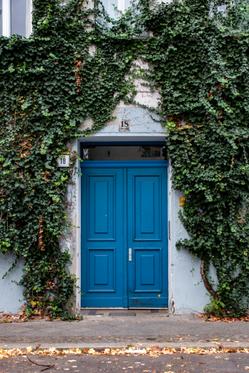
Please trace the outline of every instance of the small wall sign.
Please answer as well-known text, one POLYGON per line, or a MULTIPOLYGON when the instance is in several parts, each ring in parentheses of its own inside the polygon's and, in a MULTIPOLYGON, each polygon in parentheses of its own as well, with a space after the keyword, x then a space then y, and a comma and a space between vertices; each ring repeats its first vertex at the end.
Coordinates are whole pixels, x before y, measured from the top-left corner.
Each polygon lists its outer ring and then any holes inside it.
POLYGON ((130 131, 130 121, 128 120, 123 120, 120 122, 119 131, 122 132, 126 132, 130 131))
POLYGON ((184 196, 180 196, 179 199, 179 207, 184 207, 186 202, 186 197, 184 196))
POLYGON ((58 158, 57 163, 58 161, 58 166, 62 168, 64 167, 66 168, 70 166, 70 156, 67 154, 63 154, 65 155, 62 155, 58 158))

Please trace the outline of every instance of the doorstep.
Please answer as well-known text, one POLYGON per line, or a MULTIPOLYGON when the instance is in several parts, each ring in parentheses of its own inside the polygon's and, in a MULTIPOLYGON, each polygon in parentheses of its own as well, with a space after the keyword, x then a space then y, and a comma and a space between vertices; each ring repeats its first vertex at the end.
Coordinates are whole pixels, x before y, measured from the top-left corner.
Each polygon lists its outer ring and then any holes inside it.
POLYGON ((108 316, 112 317, 119 316, 121 317, 126 316, 148 316, 152 316, 153 314, 163 316, 169 316, 169 312, 168 309, 100 309, 84 308, 80 310, 80 315, 84 316, 88 315, 89 316, 108 316))

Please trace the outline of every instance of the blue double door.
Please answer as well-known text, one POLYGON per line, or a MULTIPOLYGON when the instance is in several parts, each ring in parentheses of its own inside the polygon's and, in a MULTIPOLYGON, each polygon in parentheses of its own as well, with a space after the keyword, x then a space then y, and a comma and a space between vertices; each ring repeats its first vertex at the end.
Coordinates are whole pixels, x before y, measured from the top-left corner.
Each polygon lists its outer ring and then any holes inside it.
POLYGON ((167 291, 168 276, 167 271, 167 168, 167 161, 116 162, 101 162, 87 161, 82 164, 82 218, 81 289, 81 307, 159 308, 168 306, 167 291))

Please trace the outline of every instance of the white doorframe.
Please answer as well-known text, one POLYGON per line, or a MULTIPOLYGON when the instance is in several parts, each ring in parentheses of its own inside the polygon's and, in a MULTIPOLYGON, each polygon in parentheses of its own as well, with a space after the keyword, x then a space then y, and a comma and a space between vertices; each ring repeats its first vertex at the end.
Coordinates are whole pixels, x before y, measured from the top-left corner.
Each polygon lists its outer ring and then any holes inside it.
MULTIPOLYGON (((70 199, 74 198, 70 202, 72 209, 71 213, 69 213, 70 217, 70 221, 72 229, 72 233, 70 234, 72 242, 69 243, 69 250, 72 258, 71 273, 76 276, 76 282, 75 305, 76 312, 79 312, 81 308, 81 171, 80 162, 78 159, 76 162, 74 171, 72 179, 72 186, 70 191, 68 195, 70 199)), ((171 244, 170 235, 168 231, 168 293, 169 311, 172 313, 173 309, 171 306, 172 300, 172 296, 171 259, 172 261, 171 252, 171 244)), ((172 204, 171 200, 172 194, 171 171, 171 165, 169 161, 168 172, 168 186, 167 190, 168 212, 168 221, 172 220, 171 219, 171 208, 172 204)), ((71 150, 74 152, 80 153, 80 141, 75 141, 73 145, 71 150)), ((171 233, 172 236, 172 230, 171 233)))

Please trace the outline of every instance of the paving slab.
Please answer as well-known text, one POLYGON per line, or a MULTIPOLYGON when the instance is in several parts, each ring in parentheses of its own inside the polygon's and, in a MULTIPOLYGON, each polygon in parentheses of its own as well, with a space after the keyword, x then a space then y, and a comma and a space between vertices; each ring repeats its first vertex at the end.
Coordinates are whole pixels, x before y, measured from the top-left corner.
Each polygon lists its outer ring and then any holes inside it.
POLYGON ((154 313, 126 317, 121 315, 111 316, 92 315, 84 316, 83 320, 77 321, 32 321, 21 323, 6 323, 0 324, 0 348, 36 345, 49 346, 91 347, 92 346, 108 347, 113 346, 126 346, 130 344, 172 346, 211 345, 219 343, 226 344, 232 346, 249 347, 249 322, 239 321, 229 323, 220 321, 218 322, 208 322, 196 316, 190 315, 173 316, 166 317, 166 314, 154 313))
POLYGON ((227 354, 211 355, 175 354, 173 355, 164 355, 154 358, 147 356, 97 356, 81 355, 77 356, 73 355, 61 356, 32 356, 30 361, 26 356, 17 357, 0 361, 0 372, 9 373, 40 373, 43 369, 50 373, 67 371, 78 373, 115 373, 119 372, 136 373, 229 373, 235 373, 248 372, 249 366, 247 354, 227 354))

